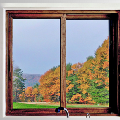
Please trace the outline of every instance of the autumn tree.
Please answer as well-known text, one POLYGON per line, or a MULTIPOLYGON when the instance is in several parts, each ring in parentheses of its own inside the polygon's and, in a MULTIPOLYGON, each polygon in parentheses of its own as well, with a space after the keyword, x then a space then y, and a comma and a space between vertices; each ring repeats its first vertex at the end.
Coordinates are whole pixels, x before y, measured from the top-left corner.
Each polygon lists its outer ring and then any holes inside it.
MULTIPOLYGON (((109 38, 106 40, 105 40, 101 46, 99 46, 95 53, 95 57, 91 56, 89 56, 87 57, 87 61, 83 63, 79 63, 79 62, 72 65, 73 64, 69 63, 66 66, 66 91, 67 103, 71 103, 90 104, 104 104, 109 102, 109 38)), ((51 102, 58 102, 60 98, 60 66, 56 67, 54 67, 46 72, 45 74, 41 76, 39 81, 40 83, 38 92, 42 95, 43 98, 42 101, 51 102)))
MULTIPOLYGON (((43 98, 42 99, 42 95, 40 95, 39 90, 39 84, 35 83, 37 84, 32 87, 30 86, 25 89, 25 101, 28 102, 41 102, 43 98)), ((22 97, 21 95, 20 97, 22 97)))
POLYGON ((40 82, 39 91, 40 89, 40 94, 43 96, 44 100, 44 101, 48 102, 52 101, 50 102, 59 102, 60 98, 60 67, 58 67, 54 70, 51 70, 51 69, 47 71, 44 75, 41 76, 39 82, 40 82))
POLYGON ((37 82, 32 88, 33 88, 33 92, 35 90, 39 92, 35 92, 38 94, 35 94, 35 101, 38 102, 42 102, 43 100, 43 96, 40 94, 39 85, 37 82))
MULTIPOLYGON (((71 70, 67 71, 68 72, 68 76, 66 76, 66 97, 67 103, 71 103, 72 102, 73 104, 73 101, 71 101, 71 98, 78 93, 81 94, 81 89, 79 88, 80 84, 77 83, 78 79, 77 74, 78 70, 83 66, 83 63, 78 63, 80 62, 76 63, 71 66, 71 70)), ((74 103, 78 103, 80 101, 74 101, 74 103)))
POLYGON ((39 94, 38 90, 39 89, 35 88, 32 90, 32 94, 34 97, 34 102, 37 102, 37 100, 36 100, 39 94))
POLYGON ((109 85, 109 37, 108 39, 104 41, 101 47, 100 47, 96 50, 96 54, 95 58, 89 59, 84 63, 83 67, 78 70, 78 75, 77 73, 78 79, 77 83, 80 84, 79 88, 81 89, 84 96, 84 100, 85 99, 88 97, 88 93, 91 96, 92 100, 96 102, 96 103, 100 103, 105 104, 103 103, 108 103, 109 85))
POLYGON ((19 98, 21 102, 25 102, 25 92, 21 92, 23 93, 19 94, 19 98))
POLYGON ((92 70, 94 71, 93 78, 94 82, 94 86, 93 86, 88 90, 90 91, 93 98, 97 103, 106 104, 104 103, 109 103, 109 37, 108 39, 104 41, 102 45, 97 49, 95 55, 96 53, 96 60, 95 58, 94 68, 92 70), (95 86, 96 90, 97 91, 93 91, 92 88, 94 89, 95 86))
POLYGON ((25 89, 25 93, 26 101, 29 102, 33 102, 34 101, 34 97, 35 97, 33 93, 32 95, 33 88, 30 86, 25 89))

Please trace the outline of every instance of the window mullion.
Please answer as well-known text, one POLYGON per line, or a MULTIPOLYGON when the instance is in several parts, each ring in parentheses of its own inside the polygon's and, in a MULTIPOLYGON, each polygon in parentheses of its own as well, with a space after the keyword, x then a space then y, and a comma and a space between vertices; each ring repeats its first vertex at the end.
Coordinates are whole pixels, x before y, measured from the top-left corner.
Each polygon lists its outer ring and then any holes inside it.
POLYGON ((61 43, 61 49, 60 47, 61 51, 61 58, 60 56, 61 62, 60 61, 61 64, 61 68, 60 72, 61 76, 60 74, 61 77, 60 88, 61 99, 60 104, 61 107, 66 107, 66 14, 63 14, 62 18, 61 16, 61 41, 60 39, 61 43))

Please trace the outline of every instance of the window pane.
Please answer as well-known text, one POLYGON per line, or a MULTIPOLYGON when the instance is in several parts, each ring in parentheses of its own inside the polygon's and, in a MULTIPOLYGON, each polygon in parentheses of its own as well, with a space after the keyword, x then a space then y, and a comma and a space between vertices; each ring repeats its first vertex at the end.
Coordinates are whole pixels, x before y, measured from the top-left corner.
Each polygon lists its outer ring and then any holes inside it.
POLYGON ((66 64, 67 62, 66 69, 66 94, 67 108, 70 107, 99 107, 109 107, 109 36, 109 21, 107 20, 67 20, 66 23, 66 64))
POLYGON ((59 106, 60 105, 59 100, 60 102, 60 20, 58 19, 14 19, 13 22, 13 108, 17 109, 26 108, 55 108, 59 106))

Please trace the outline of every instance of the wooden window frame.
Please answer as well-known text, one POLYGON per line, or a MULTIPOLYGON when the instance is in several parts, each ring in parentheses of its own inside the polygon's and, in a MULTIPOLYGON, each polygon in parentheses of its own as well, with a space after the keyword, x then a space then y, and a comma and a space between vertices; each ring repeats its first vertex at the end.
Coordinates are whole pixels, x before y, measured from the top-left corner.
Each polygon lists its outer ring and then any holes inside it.
POLYGON ((109 39, 110 37, 110 63, 110 73, 109 94, 110 92, 109 99, 109 107, 101 108, 68 108, 68 109, 70 116, 79 116, 86 115, 86 113, 90 113, 90 115, 97 116, 119 116, 120 114, 120 11, 114 10, 7 10, 6 13, 6 115, 9 116, 54 116, 64 116, 66 115, 64 111, 62 111, 59 113, 55 113, 55 109, 26 109, 13 109, 12 86, 12 77, 13 73, 12 58, 12 45, 13 23, 13 19, 36 19, 40 18, 51 19, 60 19, 60 27, 61 31, 60 40, 60 88, 60 106, 62 107, 66 107, 66 20, 70 19, 72 20, 76 19, 89 20, 110 20, 109 25, 110 29, 109 30, 110 34, 109 39), (112 112, 113 114, 110 113, 112 112))

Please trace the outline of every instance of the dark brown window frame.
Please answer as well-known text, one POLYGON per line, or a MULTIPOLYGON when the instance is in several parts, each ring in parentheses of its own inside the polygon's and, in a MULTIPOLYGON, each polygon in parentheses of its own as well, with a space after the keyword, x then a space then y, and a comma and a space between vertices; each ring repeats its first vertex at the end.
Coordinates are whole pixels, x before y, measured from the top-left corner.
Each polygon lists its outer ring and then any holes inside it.
POLYGON ((12 96, 12 76, 13 72, 12 59, 12 32, 13 19, 34 19, 43 18, 50 19, 48 18, 55 19, 60 19, 61 23, 61 34, 60 39, 61 43, 60 47, 61 51, 60 58, 60 64, 61 68, 60 73, 61 78, 60 81, 60 91, 61 95, 60 106, 62 107, 66 107, 66 20, 68 19, 72 19, 72 20, 76 19, 91 20, 89 19, 102 20, 106 20, 106 19, 110 21, 109 23, 110 31, 109 29, 110 34, 109 38, 110 38, 110 77, 109 89, 110 87, 109 93, 110 91, 109 100, 109 107, 105 108, 70 108, 68 109, 70 116, 79 116, 86 115, 86 113, 90 113, 91 115, 98 116, 104 115, 105 116, 119 116, 120 114, 120 11, 112 10, 96 10, 98 11, 90 10, 61 10, 7 10, 6 13, 6 115, 9 116, 19 116, 17 115, 26 116, 62 116, 66 115, 64 111, 62 111, 59 113, 55 113, 55 109, 13 109, 12 96), (113 114, 110 113, 113 112, 113 114))

